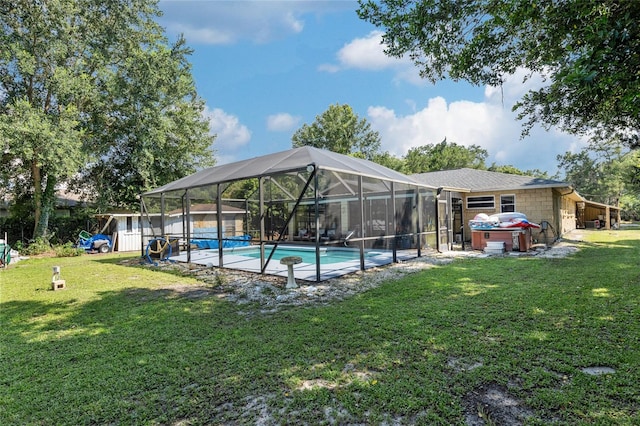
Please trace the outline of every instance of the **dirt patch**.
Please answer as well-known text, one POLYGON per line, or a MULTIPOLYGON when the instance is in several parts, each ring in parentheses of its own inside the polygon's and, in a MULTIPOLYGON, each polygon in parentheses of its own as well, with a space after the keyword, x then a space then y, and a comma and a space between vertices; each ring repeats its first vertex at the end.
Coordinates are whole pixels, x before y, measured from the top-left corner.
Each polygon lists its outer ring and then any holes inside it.
POLYGON ((520 425, 524 424, 526 420, 534 414, 532 410, 522 404, 523 403, 509 393, 507 389, 497 384, 488 384, 480 387, 467 394, 464 398, 463 402, 465 409, 465 423, 469 426, 480 426, 489 424, 502 425, 520 425))

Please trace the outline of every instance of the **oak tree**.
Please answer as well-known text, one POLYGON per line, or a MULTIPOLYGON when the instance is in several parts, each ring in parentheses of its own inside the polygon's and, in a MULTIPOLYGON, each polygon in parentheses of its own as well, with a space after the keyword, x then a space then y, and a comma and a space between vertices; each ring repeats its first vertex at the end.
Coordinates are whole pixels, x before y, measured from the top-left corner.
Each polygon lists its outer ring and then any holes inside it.
POLYGON ((160 13, 155 0, 128 1, 54 0, 43 2, 16 0, 0 3, 0 135, 2 154, 0 177, 3 190, 13 193, 13 200, 30 199, 34 213, 34 236, 42 236, 46 233, 57 190, 75 178, 82 177, 82 186, 92 188, 91 193, 110 202, 125 204, 132 201, 132 194, 166 182, 193 170, 195 164, 211 162, 210 145, 213 139, 208 133, 208 127, 201 117, 202 104, 197 98, 186 59, 188 54, 183 39, 171 45, 155 20, 160 13), (111 169, 109 174, 98 172, 105 163, 111 169))
POLYGON ((377 154, 380 148, 380 137, 378 132, 371 130, 370 125, 366 120, 358 117, 349 105, 331 104, 327 110, 317 117, 311 125, 305 124, 292 135, 292 147, 310 146, 344 154, 351 155, 370 160, 377 154))

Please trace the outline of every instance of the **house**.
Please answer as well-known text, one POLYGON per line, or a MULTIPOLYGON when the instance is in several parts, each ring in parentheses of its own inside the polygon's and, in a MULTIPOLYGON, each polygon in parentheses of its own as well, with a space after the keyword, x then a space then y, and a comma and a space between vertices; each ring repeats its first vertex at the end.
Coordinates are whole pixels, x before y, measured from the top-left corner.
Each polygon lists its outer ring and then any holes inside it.
POLYGON ((517 212, 525 214, 528 220, 541 225, 540 229, 534 230, 533 240, 548 244, 568 232, 580 227, 603 227, 607 229, 620 221, 620 208, 592 202, 585 199, 567 182, 467 168, 459 169, 417 174, 410 176, 421 183, 438 187, 440 191, 439 198, 440 202, 446 205, 446 222, 440 225, 450 227, 452 236, 451 241, 470 241, 472 236, 469 221, 482 212, 488 215, 500 213, 517 212))

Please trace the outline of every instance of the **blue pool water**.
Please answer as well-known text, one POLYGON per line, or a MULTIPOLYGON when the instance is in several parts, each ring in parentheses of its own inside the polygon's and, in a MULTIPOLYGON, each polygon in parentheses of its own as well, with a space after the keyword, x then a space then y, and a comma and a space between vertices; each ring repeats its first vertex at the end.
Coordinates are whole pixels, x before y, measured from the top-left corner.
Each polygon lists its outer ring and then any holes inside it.
MULTIPOLYGON (((321 264, 327 264, 344 262, 349 261, 359 260, 359 250, 343 250, 321 249, 320 258, 321 264)), ((314 264, 316 263, 316 257, 315 250, 304 249, 286 248, 278 247, 271 260, 279 260, 284 257, 289 256, 297 256, 301 257, 303 262, 314 264)), ((234 250, 234 254, 255 258, 260 258, 260 253, 258 248, 252 249, 234 250)), ((365 252, 365 258, 380 253, 376 252, 365 252)), ((265 249, 265 258, 268 257, 271 251, 271 246, 265 249)))

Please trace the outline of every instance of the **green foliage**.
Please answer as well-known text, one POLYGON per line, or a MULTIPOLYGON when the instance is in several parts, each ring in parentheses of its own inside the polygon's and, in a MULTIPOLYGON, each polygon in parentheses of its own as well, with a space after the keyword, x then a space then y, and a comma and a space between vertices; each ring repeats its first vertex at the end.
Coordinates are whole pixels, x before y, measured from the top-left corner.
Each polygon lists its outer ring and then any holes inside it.
POLYGON ((344 154, 351 155, 365 159, 372 160, 378 152, 380 147, 380 137, 378 133, 370 129, 370 125, 365 119, 361 119, 353 111, 349 105, 330 105, 327 111, 316 117, 315 122, 310 125, 305 124, 292 135, 292 147, 310 146, 344 154))
POLYGON ((139 193, 176 180, 197 170, 214 164, 211 148, 214 138, 209 133, 208 121, 203 118, 204 102, 197 97, 187 58, 192 53, 181 37, 173 46, 166 46, 162 40, 134 51, 106 83, 110 88, 100 110, 95 113, 91 125, 93 137, 88 141, 94 147, 96 159, 74 183, 76 188, 86 188, 89 182, 93 192, 98 195, 97 203, 101 206, 128 208, 137 206, 139 193))
MULTIPOLYGON (((75 208, 73 208, 70 217, 54 215, 49 219, 49 231, 47 235, 47 240, 51 243, 55 245, 63 244, 67 242, 76 242, 79 232, 84 229, 91 228, 88 224, 95 220, 90 215, 94 212, 75 208)), ((33 216, 31 212, 24 212, 21 214, 12 213, 11 217, 4 217, 0 218, 0 230, 7 232, 9 242, 13 245, 19 242, 28 242, 33 232, 33 216)))
POLYGON ((396 171, 403 173, 405 172, 405 159, 396 157, 387 151, 375 154, 371 160, 376 163, 396 171))
POLYGON ((37 237, 26 245, 19 244, 17 243, 15 247, 19 251, 21 255, 31 256, 44 254, 52 251, 52 247, 49 241, 44 237, 37 237))
POLYGON ((535 123, 558 127, 575 134, 585 134, 595 141, 606 142, 617 137, 631 147, 639 146, 640 106, 637 95, 640 91, 640 57, 637 53, 640 49, 640 1, 618 1, 595 2, 582 0, 521 2, 484 0, 421 0, 413 2, 393 0, 360 0, 359 16, 384 30, 383 40, 387 48, 387 54, 396 57, 409 56, 419 68, 422 76, 434 82, 441 79, 466 80, 474 84, 500 86, 506 77, 521 69, 529 72, 525 79, 536 73, 545 77, 545 86, 527 93, 516 105, 520 119, 526 119, 523 131, 526 135, 535 123))
POLYGON ((72 257, 79 256, 85 254, 85 250, 83 249, 74 247, 72 242, 68 242, 61 245, 57 245, 53 247, 56 257, 72 257))
POLYGON ((162 28, 153 20, 160 15, 156 0, 96 2, 85 0, 60 0, 36 3, 20 0, 0 5, 0 138, 3 142, 0 170, 0 184, 18 199, 32 200, 35 236, 46 235, 58 186, 80 175, 78 188, 99 196, 100 203, 131 204, 138 193, 191 172, 198 166, 212 164, 210 145, 213 139, 208 133, 208 123, 202 119, 203 102, 197 98, 186 57, 190 54, 182 38, 171 46, 164 36, 162 28))
POLYGON ((501 173, 512 174, 516 175, 537 177, 543 179, 556 179, 558 176, 549 176, 549 173, 546 171, 542 171, 538 169, 532 169, 523 171, 511 165, 504 165, 500 166, 493 163, 487 170, 501 173))
POLYGON ((581 195, 592 201, 619 206, 621 207, 621 219, 626 220, 635 220, 640 218, 640 151, 626 149, 619 143, 612 142, 604 146, 591 147, 574 154, 569 152, 558 156, 559 168, 565 172, 565 180, 573 186, 581 195))
POLYGON ((576 154, 568 152, 557 157, 559 168, 565 172, 565 181, 569 183, 584 196, 593 201, 607 204, 618 205, 621 196, 626 192, 626 179, 628 179, 628 172, 633 166, 630 159, 637 158, 634 152, 628 153, 618 146, 618 149, 607 150, 597 149, 584 149, 576 154), (628 155, 629 160, 625 161, 628 155))
POLYGON ((640 221, 640 198, 637 194, 631 195, 623 195, 620 200, 621 212, 621 220, 632 221, 640 221))
POLYGON ((410 149, 404 158, 405 162, 405 171, 408 173, 421 173, 433 171, 448 170, 463 168, 468 167, 468 168, 485 169, 485 160, 488 155, 487 151, 476 145, 466 147, 452 143, 448 143, 446 139, 440 143, 434 145, 430 144, 410 149))

